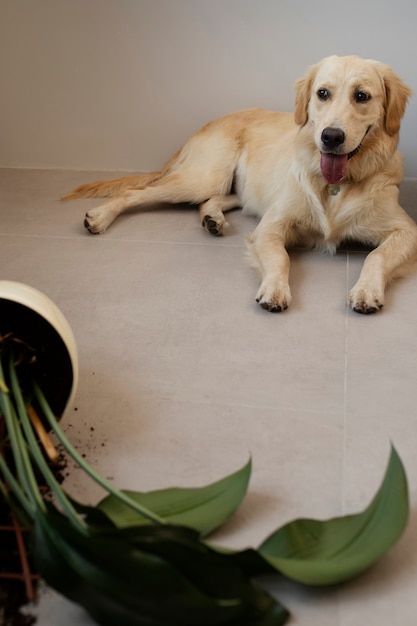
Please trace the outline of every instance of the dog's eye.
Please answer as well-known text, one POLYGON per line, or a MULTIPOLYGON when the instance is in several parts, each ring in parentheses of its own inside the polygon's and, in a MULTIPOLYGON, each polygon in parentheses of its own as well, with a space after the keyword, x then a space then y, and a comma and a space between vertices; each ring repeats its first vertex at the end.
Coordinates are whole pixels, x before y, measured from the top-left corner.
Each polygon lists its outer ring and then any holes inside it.
POLYGON ((368 93, 361 91, 359 91, 355 93, 355 101, 358 103, 363 103, 368 101, 372 98, 371 97, 368 93))
POLYGON ((317 91, 317 95, 320 100, 324 101, 328 100, 330 96, 330 92, 326 89, 320 89, 317 91))

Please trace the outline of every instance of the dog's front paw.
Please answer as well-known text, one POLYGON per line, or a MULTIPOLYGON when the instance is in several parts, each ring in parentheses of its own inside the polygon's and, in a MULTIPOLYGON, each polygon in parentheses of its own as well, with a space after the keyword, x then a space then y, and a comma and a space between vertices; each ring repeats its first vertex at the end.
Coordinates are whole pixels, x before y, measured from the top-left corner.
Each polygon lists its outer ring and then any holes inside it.
POLYGON ((276 313, 277 312, 281 312, 287 309, 291 302, 291 295, 289 286, 283 287, 282 288, 272 287, 262 284, 256 296, 256 300, 262 308, 270 312, 276 313))
POLYGON ((228 224, 223 215, 218 216, 204 215, 202 219, 202 225, 205 230, 211 234, 215 236, 221 236, 226 228, 227 228, 228 224))
POLYGON ((357 285, 350 291, 349 298, 349 303, 352 309, 356 312, 364 314, 370 314, 375 313, 383 308, 384 304, 384 293, 378 289, 370 286, 365 286, 357 285))

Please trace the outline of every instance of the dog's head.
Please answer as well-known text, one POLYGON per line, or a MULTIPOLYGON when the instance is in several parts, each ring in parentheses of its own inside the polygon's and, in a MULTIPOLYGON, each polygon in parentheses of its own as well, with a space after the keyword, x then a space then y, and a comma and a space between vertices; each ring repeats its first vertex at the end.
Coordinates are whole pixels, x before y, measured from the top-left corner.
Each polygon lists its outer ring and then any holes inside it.
POLYGON ((371 60, 367 60, 354 56, 341 57, 333 56, 325 59, 311 68, 309 72, 296 82, 295 120, 300 126, 311 125, 315 144, 321 154, 321 171, 328 183, 335 184, 342 182, 346 176, 350 159, 357 155, 375 133, 384 133, 388 136, 398 138, 400 125, 411 90, 387 65, 371 60))

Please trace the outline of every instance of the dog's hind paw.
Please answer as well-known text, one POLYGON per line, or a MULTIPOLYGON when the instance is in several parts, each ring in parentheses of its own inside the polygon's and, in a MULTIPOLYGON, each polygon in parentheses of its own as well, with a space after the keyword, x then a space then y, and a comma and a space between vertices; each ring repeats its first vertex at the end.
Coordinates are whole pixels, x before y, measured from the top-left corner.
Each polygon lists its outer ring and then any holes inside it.
POLYGON ((86 217, 83 222, 84 226, 90 233, 95 234, 99 234, 93 231, 87 218, 88 217, 86 217))
POLYGON ((100 229, 88 215, 87 213, 84 220, 84 227, 92 234, 100 234, 105 231, 100 229))
POLYGON ((100 234, 104 233, 110 223, 104 218, 102 213, 96 213, 95 209, 92 210, 87 212, 85 216, 84 223, 85 228, 92 234, 100 234))
POLYGON ((202 225, 205 230, 211 234, 215 236, 219 236, 223 235, 223 230, 229 225, 226 221, 223 216, 215 218, 210 215, 205 215, 202 219, 202 225))

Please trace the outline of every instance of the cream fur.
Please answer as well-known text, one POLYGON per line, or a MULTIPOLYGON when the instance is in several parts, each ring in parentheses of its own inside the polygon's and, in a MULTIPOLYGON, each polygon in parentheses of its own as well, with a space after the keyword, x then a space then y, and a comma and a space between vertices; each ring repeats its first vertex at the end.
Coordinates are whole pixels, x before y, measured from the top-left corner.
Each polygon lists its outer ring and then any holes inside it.
POLYGON ((285 310, 292 300, 288 279, 290 262, 287 250, 292 245, 308 245, 333 252, 343 240, 354 239, 376 247, 367 257, 359 279, 349 294, 349 304, 357 312, 372 313, 383 307, 386 283, 393 278, 405 274, 417 259, 417 225, 398 204, 398 187, 403 175, 402 162, 397 150, 400 124, 411 91, 389 67, 378 62, 351 57, 328 57, 313 67, 297 82, 294 114, 254 109, 239 111, 211 122, 192 137, 161 171, 81 186, 63 198, 114 196, 110 200, 85 214, 85 226, 91 233, 103 233, 120 213, 131 207, 162 202, 176 203, 185 202, 200 205, 200 216, 205 230, 217 235, 222 234, 227 225, 223 212, 237 206, 261 219, 258 226, 248 238, 248 249, 252 260, 261 273, 262 281, 256 299, 264 309, 275 312, 285 310), (344 134, 344 143, 336 149, 338 153, 348 154, 361 147, 349 161, 347 174, 336 195, 331 195, 320 168, 320 152, 324 150, 321 134, 325 128, 340 129, 344 134), (324 99, 317 96, 323 89, 330 95, 324 99), (358 101, 358 93, 370 96, 364 101, 358 101))

